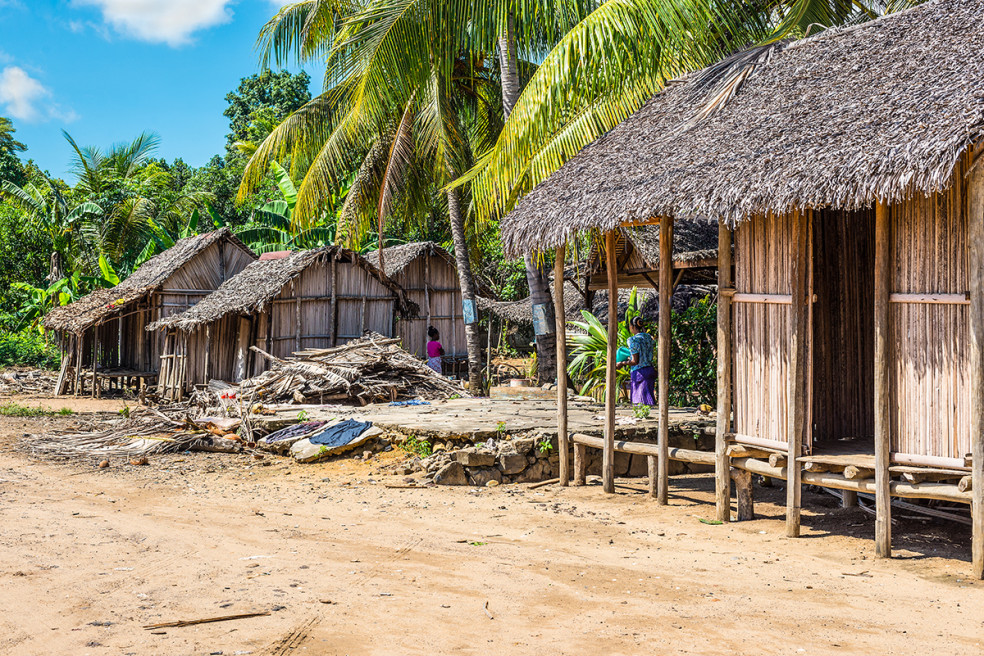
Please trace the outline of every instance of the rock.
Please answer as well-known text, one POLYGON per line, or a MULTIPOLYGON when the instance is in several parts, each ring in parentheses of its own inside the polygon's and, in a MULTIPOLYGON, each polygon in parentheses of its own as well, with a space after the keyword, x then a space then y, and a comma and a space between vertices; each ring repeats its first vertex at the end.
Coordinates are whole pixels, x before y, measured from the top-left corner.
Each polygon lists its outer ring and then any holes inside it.
POLYGON ((510 454, 506 453, 499 456, 499 465, 503 473, 508 475, 518 474, 527 468, 527 461, 526 456, 515 453, 510 454))
POLYGON ((635 454, 636 455, 631 455, 631 459, 628 474, 631 477, 648 477, 648 460, 647 456, 635 454))
POLYGON ((471 469, 468 473, 470 481, 473 485, 480 486, 485 486, 492 481, 497 481, 501 482, 502 478, 502 474, 498 469, 492 468, 471 469))
POLYGON ((534 439, 526 437, 528 438, 519 438, 512 441, 512 446, 516 452, 522 455, 528 454, 532 449, 534 445, 534 439))
POLYGON ((486 487, 495 487, 501 484, 500 483, 500 482, 494 479, 492 480, 491 480, 486 483, 486 487))
POLYGON ((619 477, 626 476, 629 469, 630 454, 622 452, 615 452, 614 465, 615 475, 619 477))
POLYGON ((441 443, 435 443, 432 447, 432 453, 444 452, 448 449, 445 444, 441 443))
POLYGON ((145 457, 141 457, 139 458, 135 458, 130 460, 130 464, 136 466, 141 466, 149 464, 149 460, 145 457))
POLYGON ((469 449, 459 451, 454 454, 456 461, 462 465, 468 467, 490 467, 495 465, 495 457, 492 453, 480 452, 469 449))
POLYGON ((546 478, 545 472, 549 465, 546 461, 537 461, 532 464, 524 471, 516 477, 516 481, 521 483, 532 482, 538 482, 546 478))
POLYGON ((467 485, 468 483, 464 468, 460 462, 450 462, 435 473, 433 480, 437 485, 467 485))
POLYGON ((108 460, 104 460, 99 463, 99 468, 107 468, 111 465, 110 464, 108 460))
POLYGON ((363 451, 362 458, 363 460, 367 460, 371 458, 373 456, 373 452, 369 450, 365 450, 367 451, 363 451))

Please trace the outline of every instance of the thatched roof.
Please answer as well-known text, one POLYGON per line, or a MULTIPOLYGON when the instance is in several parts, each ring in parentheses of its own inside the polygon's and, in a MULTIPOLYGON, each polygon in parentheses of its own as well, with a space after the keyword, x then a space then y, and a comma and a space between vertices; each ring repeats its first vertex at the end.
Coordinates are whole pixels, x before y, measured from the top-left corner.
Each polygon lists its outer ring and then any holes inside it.
POLYGON ((230 314, 249 315, 263 310, 267 302, 279 295, 284 286, 316 262, 327 262, 334 258, 346 262, 353 262, 367 271, 389 289, 397 299, 397 311, 405 316, 415 313, 415 307, 407 298, 404 290, 381 271, 356 252, 336 246, 326 246, 311 250, 292 252, 283 257, 258 260, 224 283, 215 291, 185 312, 167 317, 148 326, 147 330, 174 328, 189 332, 202 325, 216 321, 230 314))
MULTIPOLYGON (((717 223, 706 220, 694 220, 679 223, 673 226, 673 263, 690 263, 717 259, 718 229, 717 223)), ((659 267, 659 225, 649 225, 647 226, 622 228, 623 235, 651 266, 656 271, 659 267)))
MULTIPOLYGON (((501 319, 517 324, 533 325, 532 302, 530 297, 516 301, 498 301, 479 296, 475 299, 478 308, 492 313, 501 319)), ((567 279, 564 284, 564 299, 566 320, 578 320, 581 316, 580 311, 586 308, 585 298, 577 286, 567 279)), ((551 280, 551 294, 553 294, 554 284, 551 280)))
MULTIPOLYGON (((387 276, 394 277, 400 273, 412 262, 420 256, 436 256, 445 259, 452 267, 456 267, 454 258, 438 244, 430 241, 423 241, 388 247, 383 250, 383 268, 387 276)), ((363 255, 373 266, 379 267, 379 250, 363 255)))
POLYGON ((181 239, 170 248, 152 257, 118 285, 112 288, 97 290, 66 306, 53 308, 44 319, 43 325, 50 330, 65 330, 78 333, 124 312, 128 305, 161 288, 169 278, 197 255, 216 242, 223 240, 234 244, 256 257, 227 227, 211 232, 181 239))
POLYGON ((624 223, 668 215, 683 219, 699 216, 722 217, 733 223, 759 213, 828 206, 851 210, 869 206, 878 199, 895 203, 917 192, 930 193, 946 187, 961 153, 984 137, 984 4, 978 0, 938 0, 852 28, 826 31, 815 37, 745 53, 729 61, 750 74, 729 101, 705 118, 699 116, 734 78, 717 66, 670 85, 620 125, 590 145, 530 193, 501 224, 506 251, 515 256, 533 249, 556 247, 580 231, 591 229, 611 230, 624 223))

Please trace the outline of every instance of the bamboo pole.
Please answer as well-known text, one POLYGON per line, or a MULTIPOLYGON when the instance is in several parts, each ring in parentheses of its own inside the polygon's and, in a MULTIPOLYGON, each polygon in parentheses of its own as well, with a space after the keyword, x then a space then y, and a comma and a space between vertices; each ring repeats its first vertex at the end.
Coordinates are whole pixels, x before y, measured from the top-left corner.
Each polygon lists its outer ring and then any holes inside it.
POLYGON ((92 386, 91 395, 94 399, 97 395, 98 384, 97 375, 97 371, 99 352, 100 341, 99 336, 99 325, 96 325, 93 329, 92 363, 92 370, 91 374, 92 386))
MULTIPOLYGON (((719 293, 718 300, 717 329, 718 360, 717 365, 717 420, 715 442, 715 500, 718 520, 724 522, 730 521, 730 458, 728 454, 728 436, 731 431, 732 393, 732 357, 733 340, 730 296, 719 293)), ((718 258, 718 290, 728 289, 732 287, 732 233, 722 219, 719 223, 718 258)))
POLYGON ((607 356, 606 365, 606 400, 604 433, 606 438, 603 453, 603 490, 607 493, 614 493, 614 466, 615 414, 618 390, 616 388, 616 369, 618 322, 618 293, 616 251, 616 235, 614 230, 605 235, 606 249, 606 263, 608 275, 608 292, 609 296, 607 356))
POLYGON ((568 420, 566 327, 565 322, 566 316, 564 294, 564 267, 566 256, 566 244, 556 248, 554 280, 554 303, 556 327, 557 371, 557 409, 558 431, 558 448, 560 456, 559 483, 561 487, 568 486, 570 478, 568 467, 569 459, 568 420))
POLYGON ((660 222, 659 245, 660 252, 659 291, 658 392, 659 424, 658 431, 658 444, 659 450, 657 479, 657 504, 668 505, 669 439, 669 379, 670 373, 671 317, 673 238, 673 218, 668 215, 663 215, 660 222))
POLYGON ((788 440, 787 458, 789 475, 787 486, 786 532, 788 537, 798 537, 800 532, 801 494, 801 469, 796 460, 801 456, 807 424, 808 408, 808 368, 809 296, 809 210, 797 210, 793 212, 794 231, 792 285, 791 323, 793 328, 790 343, 788 382, 790 389, 788 398, 790 405, 787 412, 788 440))
POLYGON ((969 208, 969 263, 970 315, 969 319, 970 351, 970 433, 972 441, 971 484, 972 498, 972 561, 973 575, 979 579, 984 578, 984 168, 975 165, 968 184, 969 208))
POLYGON ((890 354, 890 314, 889 310, 890 284, 890 245, 891 231, 888 207, 884 202, 878 202, 875 211, 874 331, 874 368, 874 412, 876 520, 875 527, 876 555, 885 558, 891 557, 891 519, 889 466, 890 462, 890 415, 891 411, 890 354))
POLYGON ((210 381, 211 365, 211 335, 210 324, 206 324, 205 331, 205 352, 204 375, 204 383, 206 384, 210 381))

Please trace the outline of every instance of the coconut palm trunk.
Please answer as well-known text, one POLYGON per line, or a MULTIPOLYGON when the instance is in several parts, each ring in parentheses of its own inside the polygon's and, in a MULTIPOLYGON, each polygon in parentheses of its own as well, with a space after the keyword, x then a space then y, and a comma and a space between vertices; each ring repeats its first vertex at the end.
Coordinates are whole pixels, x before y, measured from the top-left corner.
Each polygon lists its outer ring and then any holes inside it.
MULTIPOLYGON (((465 233, 464 216, 461 208, 460 191, 452 188, 447 195, 450 225, 454 247, 454 251, 462 297, 466 302, 470 301, 475 308, 476 291, 470 263, 465 233)), ((481 341, 479 336, 477 323, 465 324, 465 330, 468 358, 469 388, 473 393, 482 393, 483 387, 481 364, 481 341)))
MULTIPOLYGON (((515 34, 515 19, 511 14, 507 20, 505 29, 498 42, 500 54, 500 70, 504 119, 508 119, 521 93, 521 83, 518 70, 518 58, 515 34)), ((533 256, 527 255, 524 259, 526 274, 532 305, 544 305, 548 323, 556 327, 548 275, 544 268, 539 265, 533 256)), ((538 383, 554 382, 557 376, 556 332, 536 336, 538 383)))

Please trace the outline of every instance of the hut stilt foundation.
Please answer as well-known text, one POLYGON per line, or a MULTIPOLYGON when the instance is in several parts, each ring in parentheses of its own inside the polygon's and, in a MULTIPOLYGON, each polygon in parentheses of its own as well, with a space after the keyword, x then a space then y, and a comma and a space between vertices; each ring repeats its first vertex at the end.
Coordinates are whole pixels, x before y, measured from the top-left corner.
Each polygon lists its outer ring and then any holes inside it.
POLYGON ((608 292, 609 296, 607 357, 606 366, 606 400, 604 433, 605 439, 603 454, 603 490, 607 493, 614 493, 615 415, 618 391, 616 387, 616 369, 618 322, 618 276, 616 256, 616 231, 609 231, 605 237, 606 262, 608 270, 608 292))
POLYGON ((668 504, 669 440, 669 391, 671 328, 671 305, 672 289, 673 218, 665 214, 660 219, 659 247, 660 251, 659 286, 659 321, 658 360, 658 399, 659 415, 658 444, 659 448, 657 502, 660 506, 668 504))
POLYGON ((791 334, 789 360, 789 378, 788 447, 787 460, 788 464, 786 530, 787 537, 798 537, 800 533, 801 490, 801 469, 796 460, 801 456, 807 424, 809 396, 808 387, 809 374, 808 365, 809 332, 810 328, 809 315, 812 298, 809 279, 810 256, 809 249, 810 211, 794 211, 793 216, 795 246, 793 264, 791 319, 793 329, 791 334))
MULTIPOLYGON (((569 461, 568 417, 567 380, 566 316, 564 296, 564 267, 566 256, 566 245, 556 248, 555 269, 554 304, 556 325, 557 373, 558 448, 560 456, 559 471, 559 486, 568 486, 570 478, 568 465, 569 461)), ((489 333, 491 338, 491 327, 489 333)))
POLYGON ((974 577, 984 579, 984 168, 979 160, 971 173, 968 183, 969 232, 968 237, 969 247, 970 333, 970 406, 972 413, 970 420, 972 443, 971 485, 972 495, 972 569, 974 577))
POLYGON ((732 394, 732 351, 733 345, 730 295, 721 293, 722 290, 731 290, 733 283, 732 279, 731 248, 732 239, 731 231, 723 220, 719 224, 718 259, 718 289, 717 342, 718 347, 717 380, 717 420, 715 442, 715 495, 717 520, 724 522, 730 521, 730 458, 728 454, 728 436, 731 432, 732 394))
POLYGON ((889 471, 891 443, 890 429, 891 425, 891 385, 890 320, 889 300, 890 296, 890 220, 888 206, 880 201, 876 206, 875 215, 874 325, 875 340, 874 375, 874 422, 876 513, 875 533, 876 555, 885 558, 891 557, 891 520, 890 477, 889 471))

